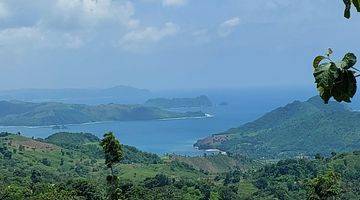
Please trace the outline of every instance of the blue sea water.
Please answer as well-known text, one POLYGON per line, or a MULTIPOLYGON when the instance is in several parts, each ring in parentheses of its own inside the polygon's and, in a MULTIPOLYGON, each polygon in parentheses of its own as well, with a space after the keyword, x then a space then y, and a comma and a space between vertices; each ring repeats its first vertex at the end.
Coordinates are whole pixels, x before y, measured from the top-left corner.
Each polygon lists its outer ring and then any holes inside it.
MULTIPOLYGON (((194 155, 203 154, 203 152, 195 149, 193 145, 197 140, 215 133, 223 132, 230 128, 239 126, 247 122, 254 120, 264 114, 279 106, 282 106, 294 100, 305 100, 313 94, 308 92, 276 91, 263 90, 253 91, 226 91, 220 90, 218 91, 202 91, 202 94, 207 94, 214 103, 214 107, 200 108, 194 108, 191 110, 200 110, 213 116, 208 118, 168 120, 139 121, 125 122, 104 122, 75 125, 67 125, 67 129, 63 130, 53 130, 52 127, 0 127, 0 131, 19 132, 29 137, 44 138, 54 133, 62 131, 73 132, 87 132, 92 133, 100 137, 107 131, 113 131, 121 143, 137 147, 142 150, 159 154, 174 153, 184 155, 194 155), (219 106, 220 102, 227 102, 228 106, 219 106)), ((176 93, 180 96, 193 95, 190 93, 176 93)))

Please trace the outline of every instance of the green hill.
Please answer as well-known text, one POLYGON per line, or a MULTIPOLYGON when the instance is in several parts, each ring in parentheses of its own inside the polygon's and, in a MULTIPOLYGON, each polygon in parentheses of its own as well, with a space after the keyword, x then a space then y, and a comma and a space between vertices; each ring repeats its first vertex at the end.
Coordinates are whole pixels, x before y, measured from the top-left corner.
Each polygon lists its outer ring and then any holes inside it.
POLYGON ((181 108, 200 107, 207 107, 212 106, 212 103, 208 97, 204 95, 201 96, 193 98, 171 98, 173 99, 162 98, 148 99, 150 100, 146 101, 144 105, 148 106, 164 108, 181 108))
POLYGON ((296 101, 285 106, 276 109, 268 113, 256 120, 240 127, 231 129, 223 133, 213 135, 207 138, 198 141, 195 145, 201 149, 214 148, 229 152, 237 153, 255 158, 285 158, 303 155, 310 156, 316 153, 328 153, 334 151, 339 152, 350 151, 360 149, 360 126, 357 125, 360 120, 360 112, 352 111, 344 105, 335 102, 331 102, 327 105, 323 104, 322 100, 318 97, 314 97, 304 102, 296 101))
MULTIPOLYGON (((56 145, 66 149, 68 149, 80 152, 94 158, 103 158, 102 148, 99 145, 100 139, 94 135, 87 133, 75 133, 61 132, 51 135, 43 140, 44 142, 56 145)), ((132 164, 130 163, 142 163, 155 164, 163 162, 158 155, 150 153, 141 151, 131 146, 123 145, 124 154, 125 154, 124 158, 122 161, 122 163, 132 164)))
MULTIPOLYGON (((72 199, 106 199, 106 178, 109 172, 105 166, 105 162, 100 151, 98 156, 95 156, 93 149, 85 147, 91 145, 99 148, 98 138, 88 133, 58 133, 42 140, 35 140, 18 135, 7 133, 0 133, 0 199, 4 200, 41 199, 57 200, 72 199)), ((157 156, 149 153, 142 152, 133 147, 123 146, 125 157, 121 164, 116 165, 115 169, 121 181, 122 192, 130 199, 166 199, 181 195, 187 199, 196 199, 202 196, 201 191, 197 189, 197 181, 208 177, 205 173, 195 169, 188 165, 179 162, 166 159, 161 159, 157 156)))
MULTIPOLYGON (((327 174, 329 170, 337 176, 337 181, 326 179, 332 183, 329 187, 335 191, 335 198, 329 199, 358 199, 360 183, 360 153, 357 151, 339 154, 333 153, 331 157, 323 157, 319 154, 316 159, 309 159, 305 158, 282 160, 264 165, 263 162, 254 161, 238 155, 234 156, 216 155, 201 157, 187 157, 173 156, 162 158, 160 162, 155 163, 149 162, 148 157, 133 147, 123 146, 125 152, 133 162, 124 161, 120 164, 116 165, 115 170, 119 177, 120 182, 118 186, 124 199, 134 200, 143 199, 158 199, 163 200, 172 199, 197 200, 208 199, 216 200, 249 199, 285 199, 298 200, 307 199, 313 190, 310 184, 315 183, 327 174), (129 155, 133 151, 138 153, 129 155)), ((97 157, 90 148, 86 148, 87 144, 99 147, 98 138, 88 133, 58 133, 41 140, 35 140, 18 135, 7 133, 0 133, 0 200, 20 200, 24 199, 35 200, 43 199, 54 200, 66 200, 83 199, 106 200, 106 178, 109 172, 100 153, 97 157)), ((324 190, 327 191, 327 185, 323 183, 324 190)))
POLYGON ((101 121, 124 121, 145 120, 166 119, 171 118, 194 117, 202 117, 206 115, 201 112, 190 112, 182 113, 163 110, 159 108, 142 106, 140 105, 130 105, 112 104, 89 106, 91 105, 56 103, 52 102, 48 103, 34 103, 15 101, 0 101, 0 125, 7 126, 38 126, 53 125, 76 124, 101 121))
POLYGON ((218 173, 222 173, 231 171, 235 169, 246 171, 252 169, 256 169, 260 167, 262 163, 247 158, 239 155, 230 156, 219 154, 217 155, 210 155, 193 157, 179 156, 171 156, 171 160, 177 161, 188 164, 190 166, 198 170, 214 174, 218 173))

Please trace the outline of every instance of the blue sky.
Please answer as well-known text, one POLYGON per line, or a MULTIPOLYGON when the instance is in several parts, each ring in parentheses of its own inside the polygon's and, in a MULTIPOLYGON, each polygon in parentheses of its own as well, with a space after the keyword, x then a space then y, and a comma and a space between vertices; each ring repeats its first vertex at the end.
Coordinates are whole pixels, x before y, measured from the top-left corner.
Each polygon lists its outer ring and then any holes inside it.
POLYGON ((359 46, 360 15, 354 14, 350 21, 343 18, 343 1, 313 0, 92 0, 0 0, 0 50, 1 70, 0 89, 27 88, 61 88, 110 87, 116 85, 129 85, 142 88, 155 89, 230 88, 242 88, 270 86, 275 87, 290 87, 294 86, 311 87, 313 83, 311 63, 314 56, 322 53, 329 47, 333 48, 336 57, 340 57, 349 50, 359 55, 359 46))

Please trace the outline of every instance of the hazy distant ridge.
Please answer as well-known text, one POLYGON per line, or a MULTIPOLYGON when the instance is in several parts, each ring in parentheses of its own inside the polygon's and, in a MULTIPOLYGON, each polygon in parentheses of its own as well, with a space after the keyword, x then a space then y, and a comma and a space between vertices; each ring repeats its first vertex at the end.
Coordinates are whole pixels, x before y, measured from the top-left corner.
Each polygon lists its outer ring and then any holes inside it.
POLYGON ((139 105, 103 104, 94 106, 78 104, 52 103, 54 102, 46 103, 33 103, 17 101, 0 101, 0 125, 7 126, 40 126, 53 125, 76 124, 103 121, 123 121, 146 120, 192 117, 205 117, 205 114, 201 112, 191 112, 181 113, 168 111, 153 107, 147 107, 139 105))
POLYGON ((37 102, 52 101, 70 103, 98 104, 105 103, 141 103, 148 99, 152 97, 151 91, 144 89, 140 89, 128 86, 114 86, 116 87, 101 89, 71 89, 73 88, 65 89, 26 89, 8 90, 0 91, 0 100, 13 100, 32 101, 37 102))

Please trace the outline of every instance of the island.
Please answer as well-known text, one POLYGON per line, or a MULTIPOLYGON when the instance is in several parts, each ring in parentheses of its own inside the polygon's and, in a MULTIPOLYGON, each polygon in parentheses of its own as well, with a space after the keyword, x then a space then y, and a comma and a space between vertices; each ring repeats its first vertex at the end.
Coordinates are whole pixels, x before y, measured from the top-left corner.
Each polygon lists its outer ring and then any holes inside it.
POLYGON ((230 104, 227 102, 222 102, 218 105, 223 106, 228 106, 230 104))
POLYGON ((156 98, 147 100, 144 105, 146 106, 164 108, 168 109, 171 108, 182 108, 201 107, 210 107, 213 105, 209 98, 204 95, 202 95, 197 97, 191 98, 174 98, 170 99, 166 98, 156 98))
POLYGON ((141 105, 108 104, 94 105, 73 104, 59 103, 53 102, 37 103, 18 101, 0 101, 0 126, 52 126, 61 128, 68 124, 77 124, 108 121, 130 121, 149 120, 172 119, 193 118, 206 117, 205 113, 199 111, 195 112, 174 112, 155 107, 149 107, 141 105))

